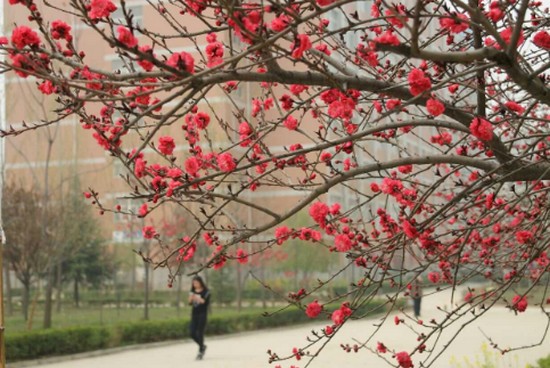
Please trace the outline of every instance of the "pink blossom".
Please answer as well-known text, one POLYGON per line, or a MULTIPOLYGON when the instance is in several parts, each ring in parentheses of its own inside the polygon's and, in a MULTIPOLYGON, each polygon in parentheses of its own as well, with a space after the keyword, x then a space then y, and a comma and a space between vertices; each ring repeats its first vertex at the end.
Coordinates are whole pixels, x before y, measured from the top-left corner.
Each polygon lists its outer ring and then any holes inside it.
POLYGON ((416 96, 430 89, 431 89, 431 82, 430 80, 421 69, 415 68, 410 71, 408 78, 411 95, 416 96))
POLYGON ((291 56, 295 59, 301 59, 303 55, 304 52, 308 50, 312 47, 312 44, 308 36, 304 34, 298 34, 295 39, 295 40, 291 46, 292 52, 291 56))
POLYGON ((434 98, 429 98, 426 104, 427 110, 430 114, 436 117, 440 115, 445 111, 445 107, 443 103, 438 100, 434 98))
POLYGON ((517 103, 513 101, 508 101, 504 104, 505 106, 505 107, 514 112, 520 115, 524 113, 525 109, 524 107, 517 103))
POLYGON ((427 277, 430 282, 434 283, 438 283, 440 280, 441 276, 439 272, 430 272, 427 277))
POLYGON ((137 46, 138 45, 138 41, 137 39, 129 29, 121 25, 117 27, 118 38, 117 36, 118 41, 125 45, 125 46, 129 48, 133 48, 137 46))
POLYGON ((210 115, 204 112, 198 112, 198 113, 194 115, 193 120, 197 128, 200 129, 204 130, 208 126, 210 121, 210 115))
POLYGON ((190 156, 192 157, 187 158, 184 164, 185 168, 185 170, 189 175, 193 176, 197 176, 197 172, 198 172, 200 168, 200 164, 198 159, 194 156, 190 156))
POLYGON ((329 214, 329 210, 328 206, 324 203, 320 202, 316 202, 311 205, 311 206, 309 210, 309 214, 316 223, 321 224, 325 224, 326 220, 326 216, 329 214))
POLYGON ((314 301, 307 305, 305 313, 310 318, 316 318, 321 312, 323 308, 318 302, 316 299, 315 301, 314 301))
POLYGON ((386 44, 391 45, 398 46, 400 43, 398 39, 393 33, 391 30, 388 30, 381 35, 375 38, 374 41, 381 44, 386 44))
POLYGON ((418 235, 418 232, 414 226, 407 220, 403 220, 402 223, 402 227, 403 231, 407 237, 411 239, 415 239, 418 235))
POLYGON ((283 122, 286 128, 290 130, 296 130, 298 125, 298 121, 291 115, 289 115, 283 122))
POLYGON ((449 32, 454 34, 461 33, 467 30, 469 27, 468 21, 469 21, 468 17, 464 14, 457 14, 454 18, 448 17, 444 17, 440 18, 440 26, 445 29, 449 32))
POLYGON ((218 166, 221 170, 225 172, 229 172, 233 171, 236 167, 236 163, 234 161, 233 156, 228 152, 224 152, 226 153, 222 153, 217 156, 217 162, 218 166))
POLYGON ((239 248, 237 251, 236 258, 237 256, 237 260, 240 264, 244 264, 248 263, 248 253, 242 249, 239 248))
POLYGON ((174 148, 175 150, 175 145, 174 140, 172 137, 168 136, 164 136, 159 138, 159 142, 158 149, 162 154, 167 155, 172 155, 174 148))
POLYGON ((192 74, 194 73, 194 58, 189 53, 185 52, 176 53, 172 54, 168 60, 166 61, 166 65, 175 69, 182 70, 192 74))
POLYGON ((543 30, 537 32, 534 37, 533 39, 533 43, 537 46, 541 48, 548 49, 550 49, 550 35, 547 31, 543 30))
POLYGON ((382 354, 386 353, 387 352, 387 348, 383 343, 379 342, 377 344, 377 351, 382 354))
POLYGON ((282 244, 287 240, 289 239, 291 233, 290 229, 286 226, 282 226, 275 229, 275 236, 277 244, 281 245, 282 244))
POLYGON ((520 244, 524 244, 528 243, 533 239, 533 235, 531 231, 525 230, 519 230, 521 231, 517 231, 515 235, 516 239, 520 244))
POLYGON ((413 364, 409 354, 407 352, 403 351, 395 354, 396 359, 399 365, 399 367, 404 368, 412 368, 413 364))
POLYGON ((144 226, 142 230, 143 237, 146 239, 150 239, 154 238, 157 233, 156 232, 155 228, 152 226, 144 226))
POLYGON ((336 249, 340 252, 346 252, 352 249, 353 243, 349 236, 345 234, 338 234, 335 238, 335 244, 334 242, 336 249))
POLYGON ((71 26, 70 26, 66 23, 60 20, 56 20, 51 23, 50 31, 52 35, 52 38, 57 40, 60 39, 64 39, 69 42, 73 39, 70 33, 71 29, 71 26))
POLYGON ((90 4, 88 15, 91 19, 98 19, 102 18, 109 17, 111 13, 117 10, 117 8, 112 1, 108 0, 92 0, 90 4))
POLYGON ((525 296, 515 295, 512 300, 512 308, 517 311, 520 312, 525 312, 528 306, 528 302, 526 297, 525 296))
POLYGON ((37 47, 40 45, 40 39, 37 33, 30 28, 26 26, 19 26, 14 28, 12 32, 11 41, 15 48, 22 49, 26 46, 37 47))
POLYGON ((472 121, 470 125, 470 130, 472 134, 479 139, 483 141, 488 141, 492 139, 493 135, 493 128, 491 123, 484 119, 476 117, 472 121))

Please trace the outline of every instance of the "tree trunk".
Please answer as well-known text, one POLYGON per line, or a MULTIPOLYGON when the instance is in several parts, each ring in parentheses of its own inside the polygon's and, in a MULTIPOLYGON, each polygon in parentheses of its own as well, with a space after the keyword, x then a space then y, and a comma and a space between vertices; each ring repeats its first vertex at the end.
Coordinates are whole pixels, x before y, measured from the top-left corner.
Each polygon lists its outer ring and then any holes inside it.
POLYGON ((7 309, 6 310, 8 316, 12 316, 13 314, 13 303, 12 292, 11 279, 10 272, 8 264, 5 264, 4 267, 5 275, 5 279, 6 293, 5 295, 7 304, 6 305, 7 309))
POLYGON ((149 263, 145 262, 144 264, 145 270, 144 292, 144 320, 148 320, 149 318, 149 263))
POLYGON ((237 264, 237 268, 236 287, 237 311, 241 313, 242 305, 242 273, 241 264, 237 264))
POLYGON ((265 268, 262 261, 261 270, 261 274, 262 286, 261 290, 262 290, 261 294, 262 304, 262 308, 265 309, 267 308, 267 293, 266 288, 262 285, 265 285, 265 268))
POLYGON ((30 282, 24 282, 23 285, 22 307, 23 316, 25 321, 28 321, 29 315, 30 292, 30 282))
POLYGON ((61 298, 62 290, 62 270, 61 261, 57 264, 56 269, 56 274, 57 272, 56 279, 56 313, 60 313, 62 308, 62 302, 61 298))
POLYGON ((49 268, 47 275, 47 281, 45 293, 44 315, 43 324, 43 328, 46 329, 51 328, 52 324, 52 305, 53 283, 53 271, 49 268))
POLYGON ((76 308, 79 308, 79 303, 80 299, 79 292, 79 284, 78 277, 75 277, 74 280, 73 288, 73 292, 74 304, 76 308))
POLYGON ((176 300, 176 305, 177 315, 179 318, 181 305, 182 293, 182 276, 180 273, 177 277, 177 281, 176 300))
POLYGON ((136 256, 133 252, 131 253, 132 261, 131 282, 131 291, 134 292, 135 292, 136 288, 136 271, 137 273, 136 267, 137 267, 136 263, 136 259, 137 255, 136 256))

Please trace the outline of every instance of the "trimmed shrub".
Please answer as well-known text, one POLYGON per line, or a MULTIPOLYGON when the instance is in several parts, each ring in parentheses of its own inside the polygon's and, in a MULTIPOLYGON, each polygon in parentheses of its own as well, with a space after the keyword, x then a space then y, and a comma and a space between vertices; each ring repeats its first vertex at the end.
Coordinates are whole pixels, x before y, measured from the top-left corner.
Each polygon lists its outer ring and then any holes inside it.
POLYGON ((112 331, 106 327, 75 327, 73 328, 44 330, 25 333, 8 334, 6 340, 6 348, 7 356, 10 361, 18 360, 33 359, 44 356, 73 354, 85 351, 96 350, 109 347, 110 342, 112 339, 112 331))
MULTIPOLYGON (((43 330, 12 334, 6 334, 6 345, 7 359, 11 362, 21 360, 35 359, 44 357, 79 353, 112 347, 181 339, 189 337, 189 319, 174 319, 162 321, 145 321, 98 327, 75 327, 71 328, 43 330)), ((270 317, 266 317, 257 313, 245 312, 235 315, 223 316, 209 315, 207 329, 207 335, 219 335, 275 327, 285 326, 314 321, 322 323, 322 319, 310 320, 303 311, 292 306, 270 317)), ((358 315, 382 313, 382 301, 374 301, 356 310, 358 315)), ((325 308, 329 313, 340 305, 332 305, 325 308)))

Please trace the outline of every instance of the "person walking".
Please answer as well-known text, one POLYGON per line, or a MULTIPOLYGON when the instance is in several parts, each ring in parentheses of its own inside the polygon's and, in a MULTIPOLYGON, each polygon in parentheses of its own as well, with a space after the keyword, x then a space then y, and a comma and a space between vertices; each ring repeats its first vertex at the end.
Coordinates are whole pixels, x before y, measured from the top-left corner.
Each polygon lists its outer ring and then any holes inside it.
POLYGON ((192 280, 192 286, 188 301, 192 308, 190 331, 191 338, 199 345, 199 352, 196 358, 198 360, 202 360, 206 350, 206 346, 204 343, 204 335, 207 321, 207 317, 210 295, 208 288, 200 276, 195 276, 192 280))
POLYGON ((421 303, 422 295, 422 287, 421 283, 420 276, 413 280, 411 287, 411 294, 410 292, 413 302, 413 309, 415 318, 421 317, 420 316, 421 303))

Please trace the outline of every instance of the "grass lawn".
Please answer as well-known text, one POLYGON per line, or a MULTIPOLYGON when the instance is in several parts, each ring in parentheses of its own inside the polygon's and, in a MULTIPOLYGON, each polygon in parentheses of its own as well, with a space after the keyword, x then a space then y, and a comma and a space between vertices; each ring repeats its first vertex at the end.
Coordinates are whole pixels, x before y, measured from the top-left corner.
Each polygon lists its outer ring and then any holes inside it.
MULTIPOLYGON (((100 308, 99 306, 79 308, 64 306, 61 313, 53 312, 52 321, 52 327, 57 328, 80 326, 88 326, 109 325, 124 322, 135 322, 144 320, 144 312, 143 308, 126 308, 106 307, 100 308)), ((190 307, 186 306, 179 309, 175 307, 155 307, 149 309, 149 320, 157 321, 178 318, 187 319, 191 312, 190 307)), ((12 316, 6 315, 5 317, 6 333, 21 331, 28 331, 28 323, 24 320, 20 310, 16 310, 12 316)), ((213 305, 211 311, 212 316, 235 315, 239 313, 235 307, 220 307, 213 305)), ((43 310, 37 308, 33 317, 32 330, 37 330, 42 328, 43 318, 43 310)), ((243 312, 257 312, 259 316, 264 310, 260 307, 247 307, 242 309, 243 312)))

